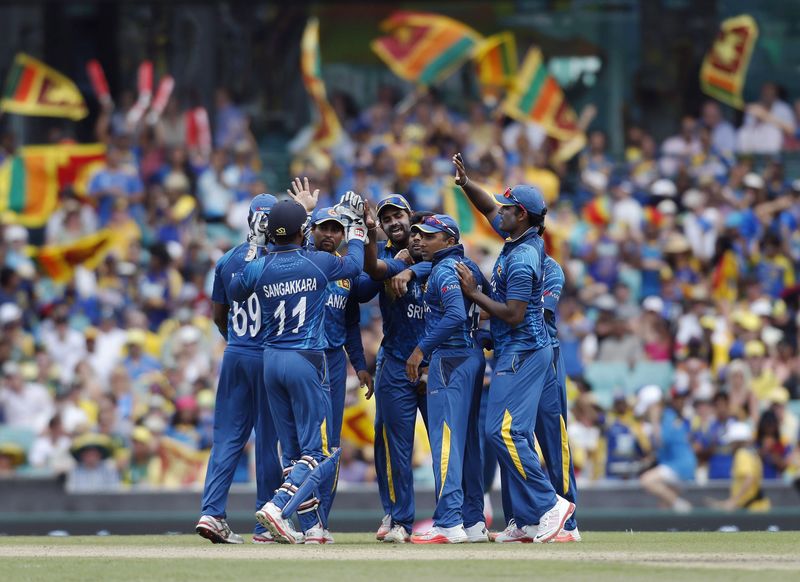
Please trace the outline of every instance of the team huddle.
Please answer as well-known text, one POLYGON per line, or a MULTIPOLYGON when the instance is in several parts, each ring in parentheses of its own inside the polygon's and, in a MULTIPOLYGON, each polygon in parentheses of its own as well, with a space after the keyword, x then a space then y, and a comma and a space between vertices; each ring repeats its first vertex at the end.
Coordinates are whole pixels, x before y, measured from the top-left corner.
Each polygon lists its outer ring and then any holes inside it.
POLYGON ((404 197, 395 194, 381 200, 374 209, 356 193, 348 192, 334 208, 316 208, 317 192, 296 178, 288 201, 264 193, 251 201, 248 240, 223 256, 216 265, 212 298, 216 325, 228 342, 221 367, 214 423, 214 435, 197 533, 215 543, 243 543, 226 522, 227 495, 246 441, 255 432, 257 500, 255 543, 333 544, 328 522, 336 491, 348 358, 368 396, 375 396, 375 464, 384 517, 375 537, 386 543, 580 542, 575 516, 576 488, 567 439, 565 377, 556 332, 556 307, 564 282, 563 270, 545 251, 542 236, 547 209, 540 191, 520 184, 494 197, 469 180, 460 155, 455 155, 456 182, 505 242, 488 280, 464 253, 458 224, 451 216, 413 211, 404 197), (412 454, 418 410, 424 419, 432 453, 436 501, 431 530, 411 534, 415 517, 412 454), (374 383, 368 371, 361 339, 359 305, 379 296, 384 336, 377 359, 374 383), (484 466, 486 456, 496 457, 500 467, 505 531, 489 534, 484 515, 484 466), (482 401, 486 348, 493 351, 491 384, 482 401), (378 227, 388 240, 376 241, 378 227), (535 443, 540 447, 546 470, 542 467, 535 443), (336 252, 346 241, 347 255, 336 252))

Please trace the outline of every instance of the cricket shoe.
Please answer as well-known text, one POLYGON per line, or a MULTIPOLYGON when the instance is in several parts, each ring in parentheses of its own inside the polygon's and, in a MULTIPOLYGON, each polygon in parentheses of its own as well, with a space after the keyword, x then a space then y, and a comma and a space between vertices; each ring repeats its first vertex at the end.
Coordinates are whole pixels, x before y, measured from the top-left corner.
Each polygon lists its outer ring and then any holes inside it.
POLYGON ((215 544, 243 544, 243 538, 232 531, 224 518, 218 518, 208 515, 202 515, 196 526, 195 531, 202 537, 207 539, 215 544))
POLYGON ((454 544, 467 542, 469 538, 462 525, 447 528, 435 526, 426 532, 420 534, 416 533, 411 536, 411 542, 414 544, 454 544))
POLYGON ((277 542, 269 531, 259 533, 254 533, 252 539, 252 544, 266 545, 270 545, 277 544, 277 542))
POLYGON ((517 526, 514 519, 511 519, 506 529, 501 532, 489 535, 494 543, 533 543, 533 537, 528 535, 528 534, 517 526))
POLYGON ((387 514, 382 519, 381 524, 379 528, 376 533, 376 539, 379 541, 383 541, 386 535, 392 528, 392 521, 391 516, 387 514))
POLYGON ((567 530, 562 528, 558 535, 551 540, 550 543, 562 543, 581 542, 582 539, 580 533, 577 528, 571 530, 567 530))
MULTIPOLYGON (((556 495, 556 504, 542 516, 534 537, 534 543, 546 543, 557 536, 559 532, 563 529, 564 524, 575 511, 575 505, 560 496, 556 495)), ((525 526, 524 530, 529 534, 535 526, 525 526)))
POLYGON ((259 510, 255 514, 257 521, 267 528, 278 543, 289 544, 294 544, 303 543, 304 540, 303 535, 295 530, 290 520, 283 518, 281 509, 277 507, 274 503, 268 502, 259 510))
POLYGON ((484 522, 478 522, 472 526, 464 529, 467 536, 467 542, 472 543, 482 543, 489 542, 489 534, 484 522))
POLYGON ((321 524, 318 524, 304 532, 304 544, 313 545, 318 545, 325 544, 325 531, 321 524))
POLYGON ((328 529, 324 529, 324 543, 327 544, 333 544, 336 542, 335 541, 331 533, 328 529))
POLYGON ((409 542, 410 538, 408 533, 405 528, 401 525, 394 525, 385 535, 382 542, 387 543, 405 543, 409 542))

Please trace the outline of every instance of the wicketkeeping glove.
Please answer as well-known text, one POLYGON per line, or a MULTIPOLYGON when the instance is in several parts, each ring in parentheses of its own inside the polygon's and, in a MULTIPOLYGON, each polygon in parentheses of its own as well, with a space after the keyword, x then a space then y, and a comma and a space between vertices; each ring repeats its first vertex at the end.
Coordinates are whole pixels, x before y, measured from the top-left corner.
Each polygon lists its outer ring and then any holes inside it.
POLYGON ((348 226, 351 224, 364 225, 364 202, 362 197, 354 192, 348 191, 342 196, 340 202, 333 208, 348 226))

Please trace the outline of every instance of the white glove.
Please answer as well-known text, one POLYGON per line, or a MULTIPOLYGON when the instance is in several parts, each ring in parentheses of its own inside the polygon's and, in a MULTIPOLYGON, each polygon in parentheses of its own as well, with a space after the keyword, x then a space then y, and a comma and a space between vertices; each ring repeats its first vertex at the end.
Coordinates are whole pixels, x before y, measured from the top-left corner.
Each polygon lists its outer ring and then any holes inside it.
POLYGON ((368 235, 366 226, 364 225, 362 220, 361 224, 352 223, 348 226, 346 234, 346 238, 347 242, 354 240, 358 240, 365 244, 368 239, 368 235))
POLYGON ((343 220, 346 226, 353 224, 364 226, 364 202, 361 196, 351 191, 347 191, 342 197, 339 203, 333 208, 343 220))

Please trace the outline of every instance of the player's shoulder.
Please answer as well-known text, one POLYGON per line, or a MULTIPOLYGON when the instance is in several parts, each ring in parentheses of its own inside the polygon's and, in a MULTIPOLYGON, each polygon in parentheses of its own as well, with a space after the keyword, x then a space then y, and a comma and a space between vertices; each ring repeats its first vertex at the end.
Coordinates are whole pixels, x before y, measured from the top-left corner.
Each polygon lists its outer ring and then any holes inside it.
POLYGON ((235 261, 238 257, 242 256, 242 249, 247 243, 237 245, 228 250, 228 251, 219 258, 216 264, 218 269, 221 270, 225 268, 231 261, 235 261))
POLYGON ((563 278, 563 269, 559 263, 549 255, 545 254, 544 263, 545 273, 550 274, 554 276, 559 276, 563 278))

